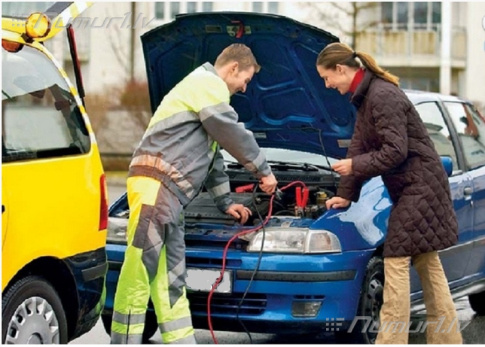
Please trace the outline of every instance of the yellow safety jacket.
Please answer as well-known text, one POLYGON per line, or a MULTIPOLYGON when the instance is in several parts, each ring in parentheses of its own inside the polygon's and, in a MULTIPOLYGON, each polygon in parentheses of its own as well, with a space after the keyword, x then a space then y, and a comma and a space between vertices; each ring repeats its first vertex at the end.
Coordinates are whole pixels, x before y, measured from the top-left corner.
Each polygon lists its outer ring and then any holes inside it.
POLYGON ((198 193, 204 183, 220 209, 225 211, 232 202, 228 197, 229 188, 229 179, 225 173, 222 156, 219 152, 218 145, 225 149, 258 179, 272 172, 251 131, 245 129, 244 124, 238 122, 238 115, 230 105, 230 93, 225 82, 218 76, 213 66, 209 63, 205 63, 188 75, 171 90, 163 99, 156 111, 139 145, 135 151, 130 165, 129 176, 145 176, 154 178, 164 183, 178 198, 185 207, 198 193))

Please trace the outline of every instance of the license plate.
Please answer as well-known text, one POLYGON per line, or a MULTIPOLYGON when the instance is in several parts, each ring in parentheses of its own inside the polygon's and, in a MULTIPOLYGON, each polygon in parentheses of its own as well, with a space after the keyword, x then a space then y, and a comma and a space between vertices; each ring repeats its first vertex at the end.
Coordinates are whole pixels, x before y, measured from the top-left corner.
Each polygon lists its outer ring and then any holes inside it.
MULTIPOLYGON (((198 291, 209 292, 216 280, 220 275, 220 270, 200 269, 191 268, 187 268, 187 272, 186 283, 188 289, 194 291, 198 291)), ((221 293, 232 293, 232 272, 229 270, 225 270, 222 281, 219 284, 215 291, 221 293)))

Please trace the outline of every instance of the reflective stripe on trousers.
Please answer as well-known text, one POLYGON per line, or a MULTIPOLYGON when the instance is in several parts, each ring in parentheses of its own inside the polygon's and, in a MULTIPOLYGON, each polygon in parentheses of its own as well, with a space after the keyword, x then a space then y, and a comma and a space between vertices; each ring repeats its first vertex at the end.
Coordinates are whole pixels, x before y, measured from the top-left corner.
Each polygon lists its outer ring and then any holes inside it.
POLYGON ((111 340, 112 343, 142 343, 142 338, 148 301, 151 297, 164 343, 195 343, 194 332, 192 325, 189 306, 185 289, 185 248, 183 227, 180 222, 182 207, 178 199, 158 181, 151 178, 141 177, 131 177, 127 180, 130 215, 127 232, 128 244, 115 295, 111 340))

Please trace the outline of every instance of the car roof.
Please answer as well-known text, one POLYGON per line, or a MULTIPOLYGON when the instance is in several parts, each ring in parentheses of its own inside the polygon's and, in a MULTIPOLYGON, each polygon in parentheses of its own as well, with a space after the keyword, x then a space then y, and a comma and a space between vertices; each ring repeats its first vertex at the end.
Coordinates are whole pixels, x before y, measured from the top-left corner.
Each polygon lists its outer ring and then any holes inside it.
POLYGON ((415 90, 408 89, 404 89, 404 91, 410 100, 415 104, 423 102, 435 101, 444 102, 459 102, 457 101, 469 103, 468 101, 457 96, 453 95, 448 95, 434 92, 415 90))

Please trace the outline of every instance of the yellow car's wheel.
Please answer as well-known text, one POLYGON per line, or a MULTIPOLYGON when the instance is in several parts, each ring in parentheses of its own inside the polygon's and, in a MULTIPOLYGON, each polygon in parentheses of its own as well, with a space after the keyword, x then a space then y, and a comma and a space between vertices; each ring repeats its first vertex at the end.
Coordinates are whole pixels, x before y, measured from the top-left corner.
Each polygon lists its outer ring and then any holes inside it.
POLYGON ((2 344, 64 344, 68 342, 68 333, 66 317, 61 301, 56 291, 48 281, 41 277, 35 276, 29 276, 18 281, 6 291, 2 299, 2 344))

